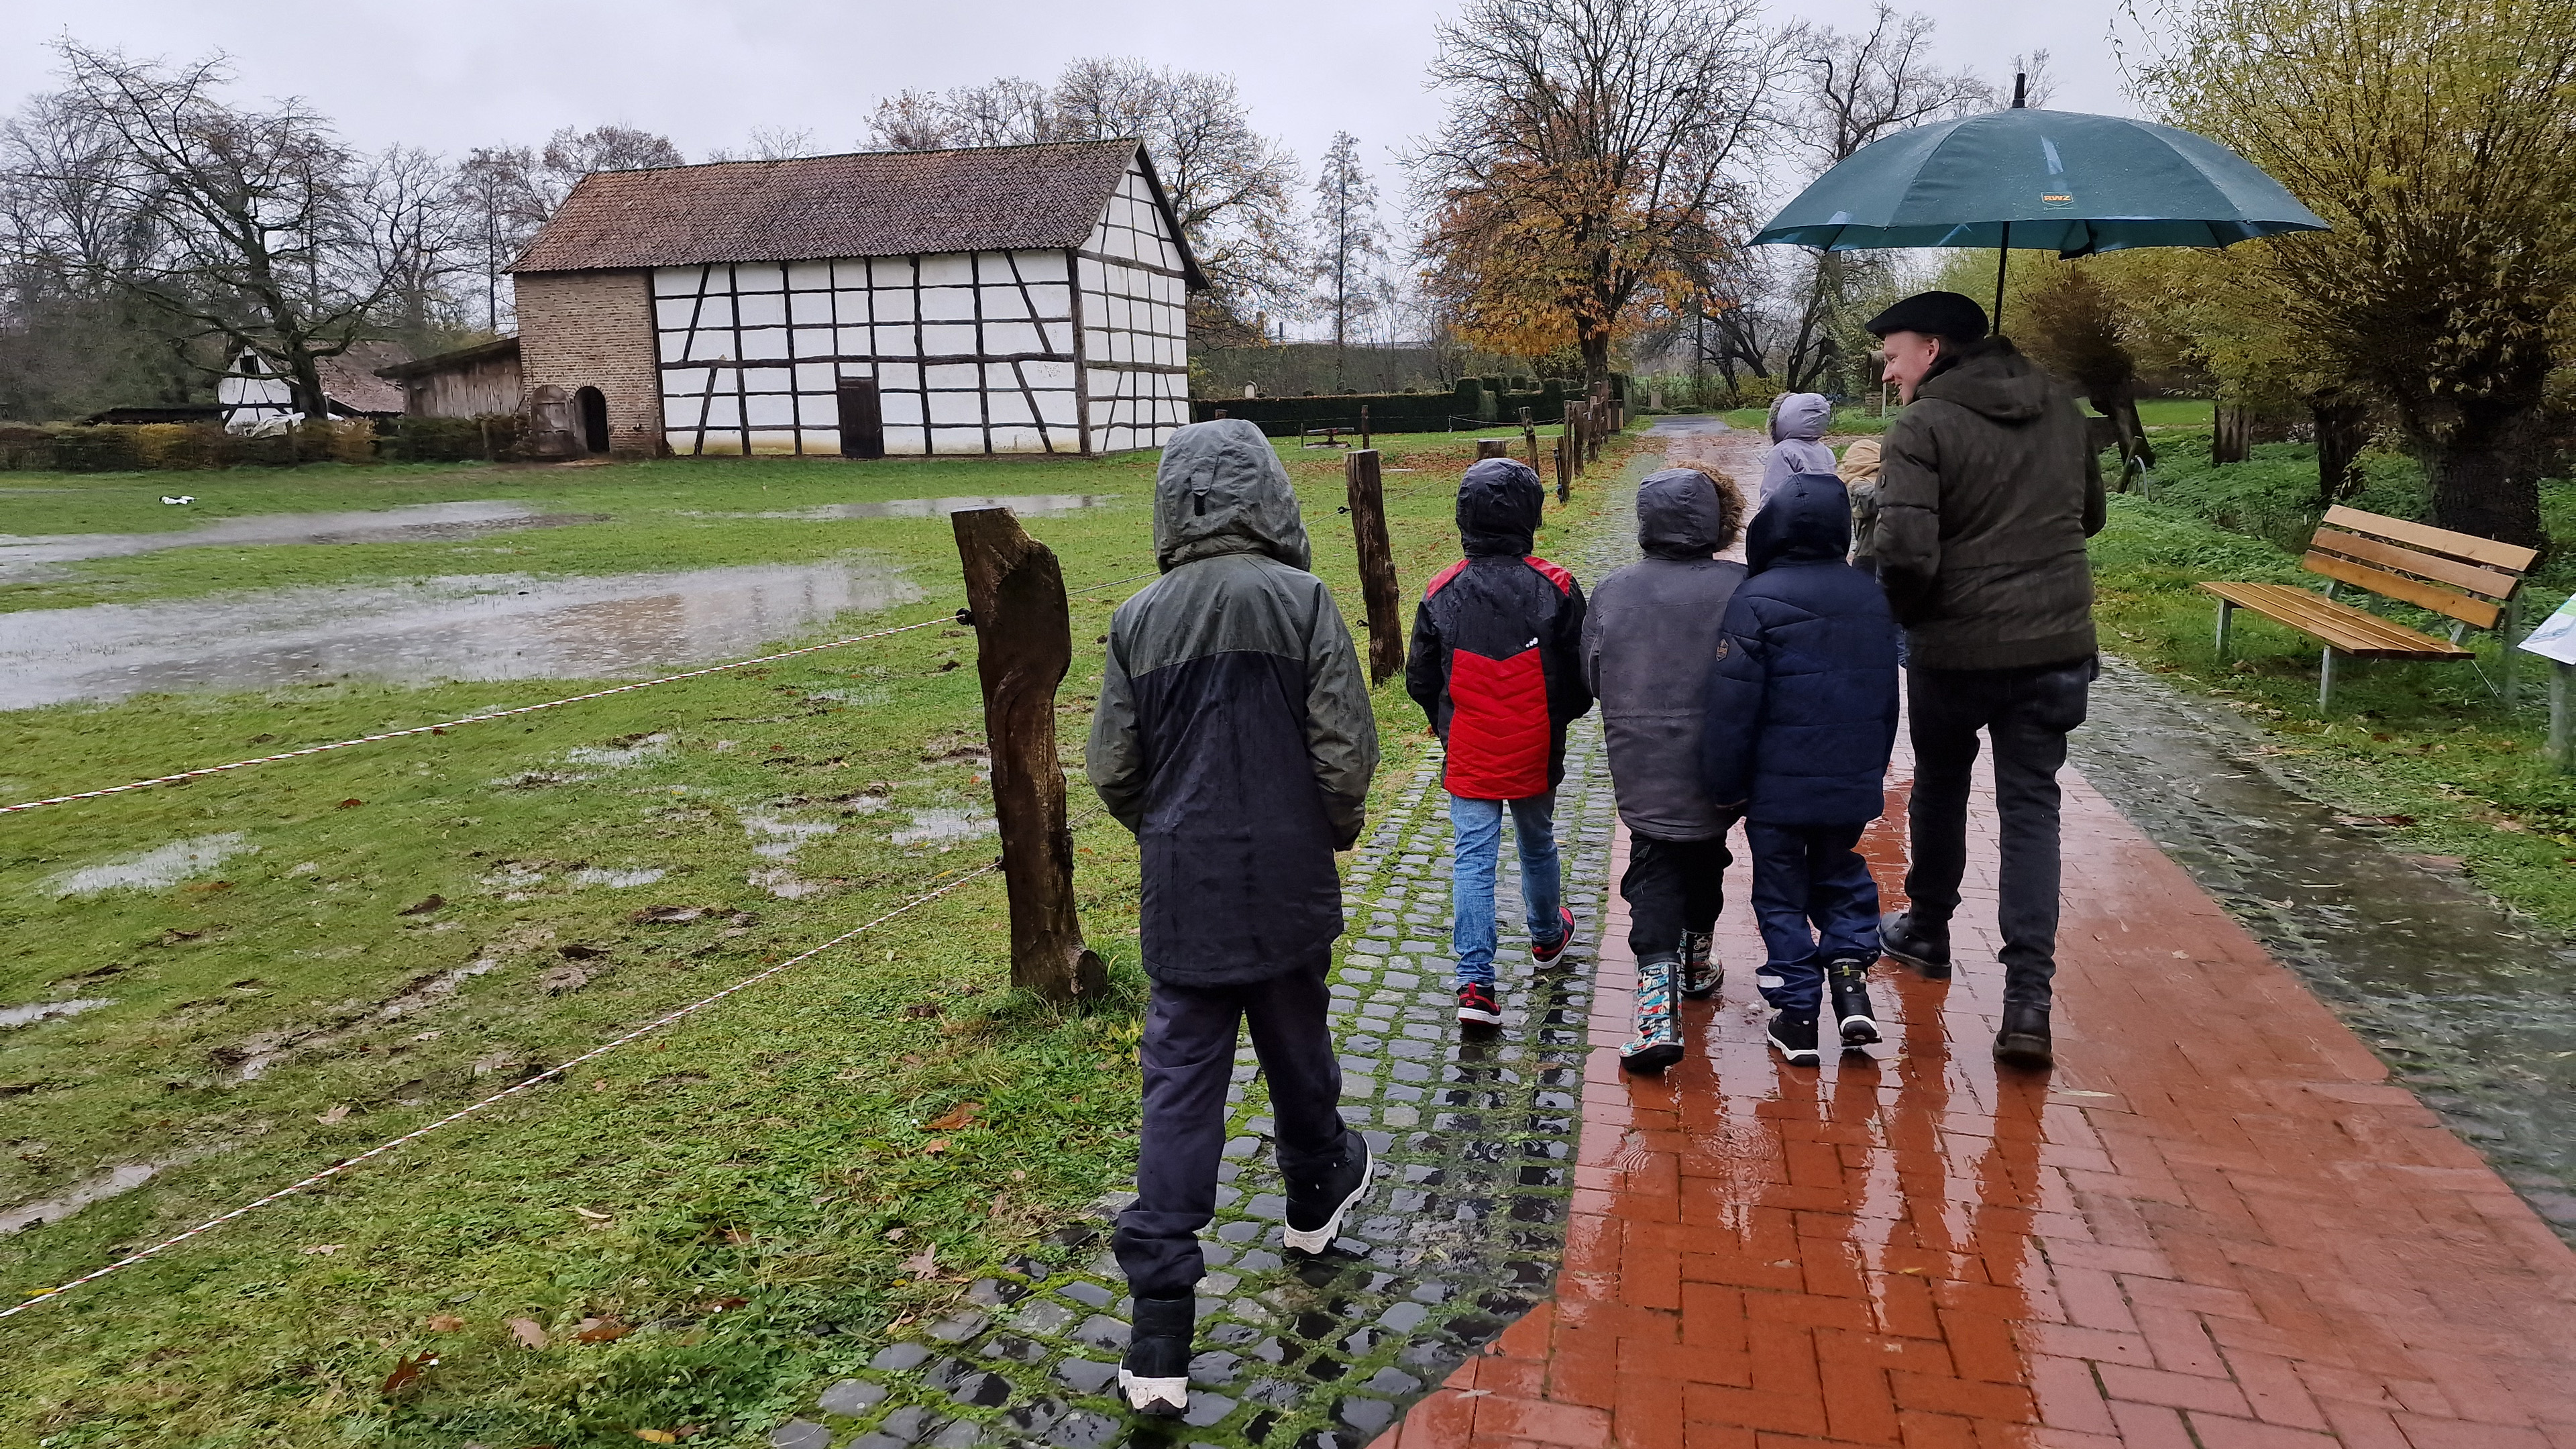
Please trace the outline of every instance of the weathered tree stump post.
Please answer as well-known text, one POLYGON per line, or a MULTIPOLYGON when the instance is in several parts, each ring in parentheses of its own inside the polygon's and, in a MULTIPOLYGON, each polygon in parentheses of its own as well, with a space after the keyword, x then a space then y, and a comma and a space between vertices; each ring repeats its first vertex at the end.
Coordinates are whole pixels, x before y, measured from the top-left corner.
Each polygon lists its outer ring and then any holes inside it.
POLYGON ((1554 441, 1554 463, 1557 481, 1557 496, 1561 504, 1569 502, 1570 497, 1572 474, 1569 438, 1561 433, 1554 441))
POLYGON ((1541 469, 1541 457, 1533 420, 1533 409, 1524 407, 1518 410, 1518 421, 1529 455, 1529 465, 1534 472, 1541 469))
POLYGON ((1477 460, 1508 457, 1508 443, 1506 439, 1487 438, 1477 440, 1477 460))
POLYGON ((1368 405, 1364 404, 1360 407, 1359 418, 1360 446, 1364 451, 1373 448, 1370 411, 1368 405))
POLYGON ((1099 997, 1105 990, 1105 967, 1083 938, 1075 906, 1072 840, 1055 727, 1056 690, 1069 668, 1072 653, 1068 604, 1059 563, 1051 551, 1027 536, 1008 508, 986 508, 952 514, 977 641, 992 781, 1009 903, 1013 984, 1057 1003, 1099 997))
POLYGON ((1372 448, 1353 451, 1346 459, 1346 488, 1348 508, 1352 520, 1364 602, 1371 681, 1373 686, 1402 671, 1405 663, 1399 589, 1384 512, 1381 479, 1381 454, 1372 448))

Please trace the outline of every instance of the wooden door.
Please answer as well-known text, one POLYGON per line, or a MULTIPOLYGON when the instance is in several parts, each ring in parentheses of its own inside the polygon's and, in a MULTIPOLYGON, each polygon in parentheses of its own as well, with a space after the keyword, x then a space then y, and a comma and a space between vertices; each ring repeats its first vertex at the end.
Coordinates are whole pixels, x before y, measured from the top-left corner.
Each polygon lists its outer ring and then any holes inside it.
POLYGON ((843 378, 837 384, 840 445, 842 456, 860 459, 882 459, 885 455, 884 431, 878 387, 874 380, 843 378))

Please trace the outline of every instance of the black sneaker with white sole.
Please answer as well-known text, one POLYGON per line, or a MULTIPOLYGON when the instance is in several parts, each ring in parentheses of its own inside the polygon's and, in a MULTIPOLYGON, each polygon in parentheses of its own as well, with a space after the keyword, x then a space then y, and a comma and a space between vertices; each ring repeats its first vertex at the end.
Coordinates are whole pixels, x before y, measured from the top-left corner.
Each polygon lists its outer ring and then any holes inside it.
POLYGON ((1195 1323, 1195 1297, 1186 1294, 1175 1298, 1135 1298, 1131 1339, 1119 1371, 1119 1391, 1132 1412, 1159 1417, 1180 1417, 1187 1409, 1189 1367, 1195 1323))
POLYGON ((1807 1066, 1819 1065, 1820 1060, 1817 1018, 1813 1014, 1794 1016, 1781 1012, 1773 1014, 1767 1034, 1770 1044, 1780 1052, 1789 1064, 1807 1066))
POLYGON ((1294 1176, 1287 1182, 1285 1240, 1288 1248, 1307 1253, 1321 1253, 1328 1249, 1339 1234, 1345 1215, 1366 1195, 1373 1175, 1373 1156, 1364 1137, 1355 1132, 1346 1132, 1343 1156, 1330 1167, 1304 1180, 1294 1176))
POLYGON ((1849 1049, 1879 1042, 1881 1038, 1866 985, 1867 963, 1857 957, 1843 957, 1826 962, 1823 973, 1829 990, 1832 1011, 1843 1047, 1849 1049))

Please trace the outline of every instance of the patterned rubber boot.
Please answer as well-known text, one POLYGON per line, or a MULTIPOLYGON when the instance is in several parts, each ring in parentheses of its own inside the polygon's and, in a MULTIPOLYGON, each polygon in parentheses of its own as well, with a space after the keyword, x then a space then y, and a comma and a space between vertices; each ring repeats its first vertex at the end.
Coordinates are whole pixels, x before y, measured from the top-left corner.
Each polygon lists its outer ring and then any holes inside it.
POLYGON ((1722 965, 1713 958, 1713 934, 1685 931, 1682 940, 1680 966, 1680 992, 1684 997, 1697 1000, 1709 998, 1717 992, 1722 982, 1722 965))
POLYGON ((1827 962, 1824 971, 1841 1044, 1848 1049, 1879 1042, 1881 1038, 1866 985, 1867 963, 1855 957, 1843 957, 1827 962))
POLYGON ((1633 1038, 1619 1048, 1622 1067, 1637 1072, 1659 1072, 1682 1059, 1684 1051, 1676 1010, 1679 964, 1671 957, 1653 957, 1639 963, 1633 1038))

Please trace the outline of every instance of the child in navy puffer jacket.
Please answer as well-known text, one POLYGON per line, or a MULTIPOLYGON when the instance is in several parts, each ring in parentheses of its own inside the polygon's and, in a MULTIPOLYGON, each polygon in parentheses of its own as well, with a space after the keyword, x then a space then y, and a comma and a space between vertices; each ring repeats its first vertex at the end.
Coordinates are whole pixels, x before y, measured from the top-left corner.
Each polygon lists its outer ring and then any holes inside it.
POLYGON ((1756 982, 1775 1012, 1769 1038, 1792 1063, 1816 1063, 1821 988, 1830 985, 1842 1046, 1855 1047, 1880 1040, 1865 987, 1866 968, 1879 956, 1877 891, 1866 863, 1854 849, 1868 822, 1883 814, 1885 777, 1898 720, 1896 625, 1877 581, 1844 561, 1850 540, 1850 503, 1837 477, 1799 474, 1785 481, 1750 526, 1749 575, 1730 600, 1708 681, 1701 764, 1709 800, 1743 804, 1754 867, 1753 903, 1769 957, 1756 982))

